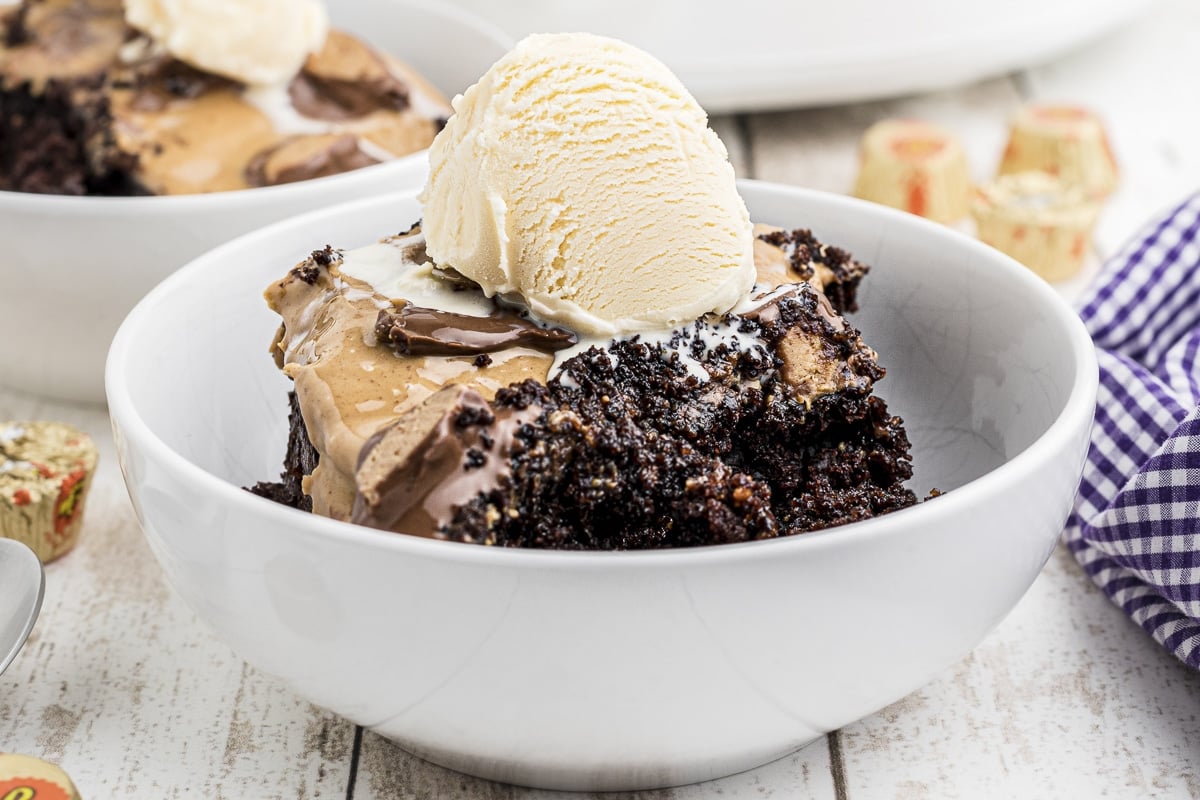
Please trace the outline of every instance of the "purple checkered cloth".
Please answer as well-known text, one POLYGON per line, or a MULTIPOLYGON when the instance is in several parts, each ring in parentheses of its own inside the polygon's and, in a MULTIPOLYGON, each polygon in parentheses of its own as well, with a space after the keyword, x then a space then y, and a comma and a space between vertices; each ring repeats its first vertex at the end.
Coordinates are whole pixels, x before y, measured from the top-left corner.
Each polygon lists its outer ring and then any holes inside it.
POLYGON ((1080 313, 1097 346, 1100 370, 1098 405, 1088 458, 1065 541, 1091 578, 1136 622, 1180 660, 1200 670, 1200 197, 1198 193, 1147 227, 1106 264, 1094 287, 1083 300, 1080 313))

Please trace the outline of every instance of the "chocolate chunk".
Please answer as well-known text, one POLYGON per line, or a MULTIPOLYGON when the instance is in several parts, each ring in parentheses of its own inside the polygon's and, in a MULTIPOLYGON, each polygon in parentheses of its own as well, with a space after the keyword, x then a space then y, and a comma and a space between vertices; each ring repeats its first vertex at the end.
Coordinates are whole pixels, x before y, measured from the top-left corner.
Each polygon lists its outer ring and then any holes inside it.
POLYGON ((139 63, 133 70, 130 83, 135 93, 130 105, 135 111, 154 112, 163 110, 171 101, 181 99, 193 99, 212 91, 237 88, 241 85, 228 78, 203 71, 171 57, 160 55, 139 63))
POLYGON ((253 186, 272 186, 329 176, 380 163, 377 159, 368 155, 360 148, 357 136, 348 133, 295 136, 254 156, 247 165, 245 175, 247 182, 253 186))
POLYGON ((507 469, 507 444, 530 413, 505 409, 494 412, 486 400, 473 389, 453 384, 438 391, 394 423, 377 433, 364 445, 355 479, 358 490, 351 521, 377 528, 433 536, 451 520, 458 505, 470 497, 490 491, 500 484, 507 469), (502 451, 487 457, 479 448, 484 424, 502 451), (466 418, 471 424, 460 424, 466 418))
POLYGON ((310 57, 302 70, 289 84, 289 92, 293 105, 299 113, 311 118, 336 121, 361 117, 378 110, 401 111, 409 106, 409 91, 407 85, 390 72, 385 61, 373 50, 351 37, 336 31, 331 31, 321 53, 310 57))
POLYGON ((477 317, 410 305, 406 305, 396 310, 381 309, 374 329, 379 342, 404 355, 472 355, 499 351, 521 345, 548 352, 565 349, 577 343, 578 337, 565 329, 540 327, 510 311, 499 309, 487 317, 477 317))

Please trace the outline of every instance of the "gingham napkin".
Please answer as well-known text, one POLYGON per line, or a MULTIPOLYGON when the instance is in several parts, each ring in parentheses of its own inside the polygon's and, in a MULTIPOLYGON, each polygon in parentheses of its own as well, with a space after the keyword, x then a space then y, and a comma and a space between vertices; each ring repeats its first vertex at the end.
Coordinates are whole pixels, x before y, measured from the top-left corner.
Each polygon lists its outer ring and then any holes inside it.
POLYGON ((1065 540, 1088 574, 1132 619, 1185 663, 1200 670, 1200 197, 1199 193, 1148 226, 1105 266, 1093 289, 1084 297, 1080 313, 1097 346, 1100 369, 1098 406, 1087 463, 1065 540))

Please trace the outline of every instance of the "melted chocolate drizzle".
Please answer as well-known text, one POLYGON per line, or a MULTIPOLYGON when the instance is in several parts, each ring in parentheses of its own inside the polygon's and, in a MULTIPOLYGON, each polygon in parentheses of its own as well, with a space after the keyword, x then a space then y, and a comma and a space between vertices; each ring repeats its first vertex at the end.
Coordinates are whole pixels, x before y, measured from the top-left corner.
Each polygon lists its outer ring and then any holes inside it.
POLYGON ((516 434, 543 411, 535 406, 495 408, 475 390, 461 385, 446 388, 426 402, 441 409, 436 419, 423 434, 406 430, 412 423, 412 414, 382 428, 366 442, 360 454, 358 480, 359 488, 351 518, 355 524, 431 537, 451 521, 463 499, 496 489, 508 475, 510 455, 523 448, 516 434), (363 468, 372 451, 397 434, 411 434, 404 452, 379 476, 372 478, 363 468), (369 487, 370 501, 362 490, 369 487))
POLYGON ((244 177, 251 186, 273 186, 340 174, 380 163, 378 160, 363 152, 355 135, 348 133, 331 137, 311 137, 315 140, 326 138, 322 145, 302 159, 291 161, 281 159, 282 163, 273 170, 270 161, 291 144, 307 137, 297 135, 257 153, 247 165, 244 171, 244 177))
POLYGON ((351 81, 325 77, 306 70, 296 76, 289 85, 288 90, 293 106, 304 116, 317 119, 336 121, 358 118, 380 109, 400 112, 410 106, 408 85, 386 72, 376 78, 351 81))
POLYGON ((405 304, 397 310, 381 310, 374 329, 379 343, 391 347, 396 353, 415 356, 439 356, 472 355, 494 352, 522 345, 546 352, 553 352, 571 347, 578 342, 578 336, 562 328, 542 328, 510 311, 498 308, 490 316, 478 317, 405 304))

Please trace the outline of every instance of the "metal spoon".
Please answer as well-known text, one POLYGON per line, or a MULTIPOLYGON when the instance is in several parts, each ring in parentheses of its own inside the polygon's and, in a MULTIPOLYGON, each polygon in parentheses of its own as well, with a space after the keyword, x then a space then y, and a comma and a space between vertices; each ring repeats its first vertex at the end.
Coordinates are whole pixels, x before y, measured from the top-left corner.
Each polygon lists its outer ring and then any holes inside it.
POLYGON ((0 673, 3 673, 18 653, 26 640, 37 618, 43 598, 45 578, 41 562, 31 549, 16 540, 0 538, 0 673))

